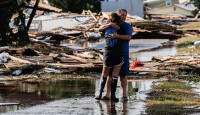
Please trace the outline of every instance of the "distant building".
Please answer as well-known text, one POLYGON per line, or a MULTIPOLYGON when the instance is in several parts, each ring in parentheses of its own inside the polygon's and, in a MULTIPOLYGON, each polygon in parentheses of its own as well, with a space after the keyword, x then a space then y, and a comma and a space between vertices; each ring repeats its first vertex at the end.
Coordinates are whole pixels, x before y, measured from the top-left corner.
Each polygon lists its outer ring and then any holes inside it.
POLYGON ((143 11, 143 0, 103 0, 105 1, 101 1, 101 11, 104 12, 114 12, 118 10, 119 8, 123 8, 127 10, 128 14, 132 15, 136 15, 142 17, 144 16, 143 11))
POLYGON ((176 15, 191 16, 193 16, 192 11, 195 11, 193 10, 198 9, 192 4, 187 4, 189 5, 181 4, 174 4, 173 6, 160 8, 152 9, 147 11, 148 14, 151 15, 164 15, 162 14, 167 15, 174 15, 172 14, 176 15))

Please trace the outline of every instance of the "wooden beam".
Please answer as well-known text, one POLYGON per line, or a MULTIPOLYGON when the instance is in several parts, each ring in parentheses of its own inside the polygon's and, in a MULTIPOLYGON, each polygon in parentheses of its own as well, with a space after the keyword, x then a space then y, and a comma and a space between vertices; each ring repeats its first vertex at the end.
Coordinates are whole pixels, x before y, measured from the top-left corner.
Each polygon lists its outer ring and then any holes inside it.
POLYGON ((68 57, 74 59, 83 63, 87 63, 87 60, 81 58, 76 56, 70 55, 63 53, 62 53, 59 55, 66 57, 68 57))
POLYGON ((14 61, 16 61, 22 63, 30 64, 31 62, 27 60, 25 60, 12 56, 9 55, 9 58, 14 61))
POLYGON ((163 70, 156 70, 142 69, 141 68, 135 69, 137 68, 133 69, 131 68, 128 70, 135 72, 150 72, 163 73, 177 73, 177 71, 173 71, 163 70))
POLYGON ((88 11, 93 18, 94 18, 96 22, 98 21, 96 17, 94 15, 89 9, 88 11))

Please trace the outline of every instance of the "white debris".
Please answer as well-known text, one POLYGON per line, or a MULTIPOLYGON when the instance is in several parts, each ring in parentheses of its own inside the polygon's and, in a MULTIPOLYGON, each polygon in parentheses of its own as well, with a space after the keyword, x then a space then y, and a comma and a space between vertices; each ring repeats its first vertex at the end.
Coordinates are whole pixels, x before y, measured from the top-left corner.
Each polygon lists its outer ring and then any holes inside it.
POLYGON ((22 74, 22 70, 16 70, 12 72, 12 75, 16 75, 17 76, 22 74))
POLYGON ((200 45, 200 39, 198 40, 195 42, 194 41, 194 46, 197 47, 199 47, 200 45))
POLYGON ((45 73, 46 72, 53 73, 62 73, 60 72, 62 71, 51 68, 44 68, 45 73))
POLYGON ((6 63, 7 62, 9 58, 9 54, 7 53, 1 53, 0 56, 0 63, 6 63))
POLYGON ((90 32, 86 32, 87 37, 90 38, 100 38, 101 36, 101 34, 100 33, 90 32))

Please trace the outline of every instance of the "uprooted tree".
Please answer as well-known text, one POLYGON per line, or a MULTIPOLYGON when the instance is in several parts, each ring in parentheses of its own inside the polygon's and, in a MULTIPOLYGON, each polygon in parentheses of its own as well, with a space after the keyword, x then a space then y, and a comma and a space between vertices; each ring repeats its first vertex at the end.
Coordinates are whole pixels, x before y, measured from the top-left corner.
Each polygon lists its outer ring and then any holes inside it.
POLYGON ((1 13, 0 22, 0 45, 23 45, 27 44, 28 41, 29 43, 28 32, 28 31, 25 24, 25 16, 23 12, 25 4, 31 0, 7 0, 5 1, 0 1, 0 9, 1 13))

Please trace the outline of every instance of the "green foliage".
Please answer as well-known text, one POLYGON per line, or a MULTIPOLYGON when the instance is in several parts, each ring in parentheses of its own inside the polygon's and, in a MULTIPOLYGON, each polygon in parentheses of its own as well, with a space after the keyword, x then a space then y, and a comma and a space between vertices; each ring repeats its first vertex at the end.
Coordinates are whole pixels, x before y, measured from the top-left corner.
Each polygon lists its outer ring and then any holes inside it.
POLYGON ((49 0, 50 4, 53 6, 63 9, 63 12, 72 11, 70 12, 76 13, 80 13, 84 10, 90 10, 94 12, 99 12, 100 10, 100 0, 49 0))
POLYGON ((198 9, 200 10, 200 0, 191 0, 198 9))

